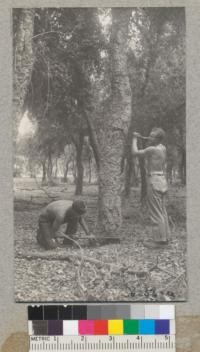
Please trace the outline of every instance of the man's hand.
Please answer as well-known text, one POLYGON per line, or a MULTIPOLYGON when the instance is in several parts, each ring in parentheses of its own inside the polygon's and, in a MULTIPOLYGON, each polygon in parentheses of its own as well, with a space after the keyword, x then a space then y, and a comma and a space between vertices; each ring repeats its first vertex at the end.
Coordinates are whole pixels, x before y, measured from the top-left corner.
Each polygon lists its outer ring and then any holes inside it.
POLYGON ((140 138, 141 137, 140 133, 136 132, 133 133, 133 138, 140 138))
POLYGON ((97 240, 94 235, 90 233, 90 238, 89 236, 88 242, 89 246, 95 246, 97 244, 97 240))
POLYGON ((90 233, 86 223, 83 217, 81 216, 79 220, 79 222, 84 231, 86 235, 86 236, 90 236, 90 233))
POLYGON ((51 239, 49 239, 47 243, 48 245, 48 249, 53 249, 57 248, 58 244, 58 242, 53 238, 51 239))

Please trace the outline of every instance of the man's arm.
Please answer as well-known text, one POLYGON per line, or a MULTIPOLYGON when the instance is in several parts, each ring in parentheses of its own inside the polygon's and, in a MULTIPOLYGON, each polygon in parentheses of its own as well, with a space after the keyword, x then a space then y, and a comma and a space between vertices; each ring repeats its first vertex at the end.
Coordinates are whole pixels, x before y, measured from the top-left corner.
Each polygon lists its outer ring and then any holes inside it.
POLYGON ((90 236, 90 234, 89 230, 85 221, 81 216, 79 222, 84 231, 87 236, 90 236))
POLYGON ((137 141, 138 137, 140 137, 140 134, 136 132, 135 131, 133 135, 132 148, 132 152, 133 156, 145 156, 146 149, 144 149, 138 150, 137 141))
POLYGON ((132 146, 132 152, 133 156, 144 156, 145 154, 145 149, 138 150, 137 141, 137 137, 133 137, 132 146))
POLYGON ((137 140, 139 136, 140 138, 140 134, 136 132, 133 135, 132 148, 132 152, 133 156, 143 157, 147 155, 149 155, 149 153, 152 153, 155 149, 156 148, 151 146, 144 149, 140 149, 139 151, 137 144, 137 140))
POLYGON ((52 227, 52 232, 54 236, 55 237, 59 237, 59 236, 58 232, 60 228, 63 223, 61 219, 57 217, 54 221, 52 227))

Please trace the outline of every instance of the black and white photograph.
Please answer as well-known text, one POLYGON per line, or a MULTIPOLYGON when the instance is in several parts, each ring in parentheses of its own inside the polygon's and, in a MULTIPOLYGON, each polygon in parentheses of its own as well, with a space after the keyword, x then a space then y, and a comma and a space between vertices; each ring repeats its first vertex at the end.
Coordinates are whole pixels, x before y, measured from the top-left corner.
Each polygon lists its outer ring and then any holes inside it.
POLYGON ((187 297, 187 283, 186 260, 187 253, 186 206, 186 119, 185 7, 134 7, 92 8, 82 7, 30 8, 12 8, 13 70, 13 170, 14 204, 15 302, 108 302, 148 302, 185 301, 187 297))

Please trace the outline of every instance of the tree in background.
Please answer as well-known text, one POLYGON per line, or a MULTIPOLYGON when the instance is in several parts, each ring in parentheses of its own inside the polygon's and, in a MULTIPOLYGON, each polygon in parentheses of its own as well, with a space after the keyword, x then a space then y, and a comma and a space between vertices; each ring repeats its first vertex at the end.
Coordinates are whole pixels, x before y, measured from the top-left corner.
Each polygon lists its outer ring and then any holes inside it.
POLYGON ((26 98, 25 106, 37 120, 40 125, 41 123, 47 127, 56 124, 62 131, 61 135, 55 133, 55 137, 63 140, 62 146, 68 144, 69 138, 76 148, 76 167, 77 171, 76 184, 76 194, 82 193, 84 171, 82 161, 82 156, 84 136, 88 134, 88 124, 86 119, 87 111, 90 107, 90 89, 91 91, 90 77, 94 69, 98 71, 99 59, 99 50, 102 41, 96 14, 97 10, 93 9, 81 9, 61 8, 57 9, 37 9, 35 22, 34 41, 36 49, 33 73, 26 98))
MULTIPOLYGON (((180 120, 185 126, 185 114, 184 110, 185 96, 185 45, 184 40, 185 36, 184 13, 184 9, 148 8, 139 8, 134 10, 131 18, 130 49, 128 55, 128 62, 129 72, 132 94, 132 117, 126 141, 124 156, 122 166, 125 170, 125 197, 129 197, 135 168, 134 164, 135 160, 132 158, 131 149, 132 135, 134 130, 139 131, 142 135, 147 135, 154 126, 162 126, 167 133, 167 143, 170 144, 176 139, 174 135, 173 129, 177 127, 180 131, 180 120), (181 115, 176 121, 177 116, 176 112, 181 105, 183 107, 181 115), (170 121, 171 115, 174 111, 173 121, 170 121)), ((140 159, 141 188, 141 201, 145 201, 146 191, 146 182, 144 160, 140 159)), ((143 143, 140 147, 146 147, 143 143)))
POLYGON ((17 130, 18 126, 22 113, 24 105, 24 101, 26 96, 27 90, 30 83, 31 76, 34 59, 33 45, 34 21, 35 9, 14 9, 13 12, 13 76, 13 103, 14 121, 16 125, 15 130, 17 130))
POLYGON ((137 8, 133 9, 121 8, 108 9, 86 8, 40 8, 33 10, 14 9, 14 24, 15 32, 14 43, 15 59, 20 61, 15 67, 14 96, 18 101, 21 111, 28 111, 30 117, 37 126, 34 135, 27 141, 28 147, 21 150, 42 172, 42 182, 52 184, 58 173, 60 159, 65 165, 64 179, 66 180, 69 168, 73 173, 76 186, 75 193, 82 194, 83 188, 84 168, 89 168, 89 177, 91 181, 91 160, 95 160, 99 189, 99 233, 116 237, 122 223, 121 208, 121 194, 124 187, 125 195, 128 199, 133 182, 138 182, 138 169, 140 169, 141 191, 141 200, 145 200, 145 169, 143 160, 139 164, 132 158, 131 149, 132 134, 135 130, 146 136, 154 125, 163 127, 167 133, 168 157, 168 172, 170 177, 174 169, 184 183, 185 177, 185 48, 184 37, 185 33, 184 10, 180 8, 137 8), (22 50, 23 31, 18 28, 26 27, 27 52, 22 50), (23 89, 19 93, 20 81, 24 82, 23 89), (29 61, 24 60, 30 55, 29 61), (25 23, 20 27, 20 23, 25 23))

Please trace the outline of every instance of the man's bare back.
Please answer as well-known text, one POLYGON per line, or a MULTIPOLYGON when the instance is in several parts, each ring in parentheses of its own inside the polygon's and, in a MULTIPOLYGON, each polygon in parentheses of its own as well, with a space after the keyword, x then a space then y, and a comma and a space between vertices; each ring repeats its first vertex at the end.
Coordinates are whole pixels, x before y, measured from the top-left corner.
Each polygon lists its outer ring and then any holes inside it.
POLYGON ((46 216, 50 219, 54 220, 55 219, 59 219, 61 224, 62 222, 63 224, 66 213, 66 210, 72 206, 73 202, 74 201, 68 200, 60 200, 52 202, 49 204, 42 210, 40 215, 45 216, 46 216))
POLYGON ((51 249, 56 248, 57 244, 56 243, 55 238, 60 237, 60 227, 64 224, 68 225, 65 230, 64 244, 68 244, 68 240, 65 237, 72 236, 76 234, 78 228, 78 224, 80 224, 88 238, 93 239, 91 235, 84 219, 83 220, 83 216, 86 212, 86 204, 82 201, 59 200, 50 203, 45 207, 41 211, 38 222, 37 240, 40 245, 47 249, 51 249))
POLYGON ((163 172, 164 174, 166 162, 166 148, 164 145, 160 144, 159 145, 146 148, 145 153, 146 169, 149 174, 152 172, 163 172))

